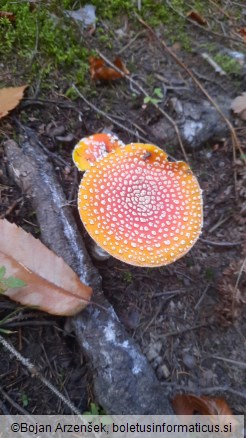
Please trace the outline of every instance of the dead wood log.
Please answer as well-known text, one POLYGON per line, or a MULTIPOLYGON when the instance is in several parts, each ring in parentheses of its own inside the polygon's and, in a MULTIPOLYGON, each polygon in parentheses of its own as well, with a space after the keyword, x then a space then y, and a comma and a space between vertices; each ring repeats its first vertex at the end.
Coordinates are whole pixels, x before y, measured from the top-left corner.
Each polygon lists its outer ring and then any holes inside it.
POLYGON ((153 370, 139 348, 127 333, 119 321, 112 307, 104 297, 101 287, 101 279, 98 272, 93 265, 87 252, 82 238, 78 230, 70 209, 66 202, 65 196, 57 179, 52 165, 38 144, 35 134, 28 130, 28 139, 23 142, 21 148, 12 140, 5 142, 5 150, 9 173, 15 182, 30 201, 36 213, 41 232, 42 240, 47 246, 68 263, 86 284, 91 286, 94 290, 93 301, 103 306, 105 310, 98 306, 90 305, 79 314, 71 319, 71 323, 76 334, 80 348, 86 354, 92 374, 94 386, 94 391, 97 401, 108 413, 117 414, 171 414, 172 410, 165 392, 160 386, 153 370))

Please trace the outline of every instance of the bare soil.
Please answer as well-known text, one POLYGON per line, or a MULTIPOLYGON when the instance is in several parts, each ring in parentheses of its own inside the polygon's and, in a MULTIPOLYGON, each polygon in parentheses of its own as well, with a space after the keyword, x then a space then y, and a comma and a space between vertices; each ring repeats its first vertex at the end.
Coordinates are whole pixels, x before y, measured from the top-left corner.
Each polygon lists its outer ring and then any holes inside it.
MULTIPOLYGON (((200 144, 198 135, 196 148, 189 148, 189 140, 184 144, 193 171, 198 178, 204 195, 204 224, 202 237, 185 257, 170 266, 152 269, 133 267, 112 258, 106 261, 94 261, 102 277, 105 294, 114 307, 122 323, 140 345, 155 370, 161 385, 169 387, 170 396, 184 392, 224 397, 235 414, 245 414, 246 320, 243 308, 246 300, 246 273, 240 271, 245 257, 246 173, 244 164, 237 150, 237 161, 233 163, 233 148, 229 133, 225 126, 223 135, 209 140, 206 144, 200 144)), ((152 104, 144 105, 143 98, 128 81, 90 84, 95 94, 87 99, 97 108, 106 112, 121 125, 111 122, 79 98, 74 102, 64 97, 63 93, 68 84, 62 84, 62 71, 58 91, 55 89, 44 98, 30 96, 10 115, 1 121, 1 138, 22 138, 27 127, 36 131, 53 164, 77 220, 76 199, 80 177, 71 162, 71 153, 75 143, 82 137, 106 128, 113 130, 126 144, 142 137, 160 146, 177 159, 184 160, 179 147, 161 143, 161 121, 164 117, 152 104), (135 138, 124 129, 130 128, 135 134, 135 138)), ((81 412, 85 411, 91 402, 95 402, 86 361, 78 349, 73 333, 68 332, 65 319, 22 308, 2 296, 0 301, 0 328, 11 332, 4 335, 22 354, 40 367, 44 376, 54 384, 81 412)), ((190 77, 168 57, 146 30, 142 28, 142 33, 134 40, 122 54, 126 65, 134 65, 134 77, 151 94, 156 87, 163 89, 164 97, 159 106, 176 118, 171 98, 200 101, 206 99, 193 83, 190 77)), ((1 346, 0 377, 0 413, 18 414, 24 411, 39 414, 70 413, 68 408, 59 399, 1 346)), ((185 65, 197 72, 197 78, 213 98, 219 97, 219 104, 228 109, 230 100, 244 90, 246 63, 240 75, 229 75, 221 77, 201 58, 199 46, 208 40, 217 44, 217 51, 228 49, 243 52, 243 48, 228 40, 219 41, 214 35, 188 27, 193 43, 191 52, 187 53, 177 43, 172 49, 185 65)), ((0 217, 16 223, 39 238, 39 228, 29 202, 14 185, 7 172, 3 148, 0 144, 0 217)), ((234 124, 244 152, 246 154, 246 125, 235 120, 234 124)), ((115 41, 114 53, 107 51, 106 55, 111 59, 130 41, 126 35, 115 41)), ((94 34, 90 44, 104 50, 94 34)), ((90 243, 81 224, 81 231, 85 237, 90 252, 90 243)))

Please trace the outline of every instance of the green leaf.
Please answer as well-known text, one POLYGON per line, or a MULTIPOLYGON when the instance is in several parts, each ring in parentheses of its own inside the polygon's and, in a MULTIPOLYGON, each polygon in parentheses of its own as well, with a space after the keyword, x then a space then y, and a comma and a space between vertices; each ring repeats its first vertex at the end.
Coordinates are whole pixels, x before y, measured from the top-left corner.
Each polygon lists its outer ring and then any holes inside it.
POLYGON ((91 413, 91 415, 99 415, 99 411, 98 407, 95 403, 91 403, 90 407, 91 413))
POLYGON ((152 100, 150 96, 146 96, 144 99, 144 104, 146 104, 150 102, 152 100))
POLYGON ((21 287, 26 286, 26 283, 23 281, 21 279, 10 276, 9 278, 5 279, 3 283, 5 284, 7 288, 17 288, 21 287))
POLYGON ((153 105, 156 105, 161 102, 159 99, 153 98, 152 97, 151 102, 153 105))
POLYGON ((6 273, 6 268, 3 266, 1 266, 0 269, 0 280, 3 278, 6 273))
POLYGON ((23 407, 27 407, 29 403, 29 401, 28 396, 24 393, 21 394, 21 399, 23 406, 23 407))
POLYGON ((159 88, 155 88, 153 94, 154 94, 158 97, 162 99, 164 96, 161 89, 159 88))

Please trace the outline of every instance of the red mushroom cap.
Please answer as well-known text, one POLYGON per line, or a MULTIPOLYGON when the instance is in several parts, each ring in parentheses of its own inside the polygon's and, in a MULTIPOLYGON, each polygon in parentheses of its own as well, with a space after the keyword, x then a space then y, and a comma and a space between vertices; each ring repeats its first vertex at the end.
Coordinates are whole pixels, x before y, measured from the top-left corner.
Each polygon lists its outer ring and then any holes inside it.
POLYGON ((166 265, 175 261, 187 253, 199 237, 202 226, 202 199, 201 190, 197 180, 186 163, 182 162, 168 162, 166 154, 156 146, 147 144, 130 144, 113 152, 98 162, 85 174, 80 186, 78 198, 79 212, 86 229, 92 238, 106 251, 113 256, 127 263, 138 266, 157 266, 166 265))
POLYGON ((72 157, 75 164, 80 171, 84 171, 90 168, 97 161, 101 159, 114 149, 124 146, 124 142, 123 144, 116 135, 112 135, 107 133, 98 133, 82 139, 79 142, 74 148, 72 157))

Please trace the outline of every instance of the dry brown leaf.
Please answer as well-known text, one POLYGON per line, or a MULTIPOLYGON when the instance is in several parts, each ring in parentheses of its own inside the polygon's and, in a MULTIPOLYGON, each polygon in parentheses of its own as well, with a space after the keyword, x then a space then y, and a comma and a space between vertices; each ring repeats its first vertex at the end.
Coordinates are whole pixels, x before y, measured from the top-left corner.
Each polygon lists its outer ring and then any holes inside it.
POLYGON ((4 117, 5 116, 13 109, 18 105, 20 101, 23 97, 24 91, 26 89, 27 85, 23 85, 25 86, 18 87, 14 87, 4 88, 0 89, 0 118, 4 117))
POLYGON ((4 294, 13 300, 25 305, 38 307, 38 309, 57 315, 73 315, 77 313, 87 305, 92 293, 92 289, 80 282, 79 278, 69 266, 65 263, 63 259, 57 256, 38 240, 14 224, 9 223, 7 220, 0 220, 0 266, 6 267, 6 277, 13 276, 20 279, 25 282, 26 286, 7 290, 4 294))
POLYGON ((237 32, 240 34, 246 44, 246 27, 243 28, 237 29, 237 32))
POLYGON ((246 120, 246 92, 245 92, 241 95, 239 96, 234 99, 231 104, 231 108, 235 113, 239 115, 239 116, 242 120, 246 120))
POLYGON ((12 22, 16 21, 15 20, 15 15, 11 12, 4 11, 0 11, 0 18, 5 18, 12 22))
POLYGON ((193 10, 189 11, 186 15, 187 17, 193 21, 194 21, 201 25, 206 26, 208 23, 206 19, 200 15, 197 11, 193 10))
POLYGON ((191 394, 177 394, 172 401, 172 405, 174 410, 177 415, 186 416, 187 415, 191 416, 196 414, 209 416, 209 420, 214 423, 219 423, 221 428, 230 421, 233 429, 238 425, 236 418, 232 413, 231 409, 225 400, 222 398, 203 396, 198 396, 191 394), (229 419, 225 416, 229 416, 229 419))
POLYGON ((201 415, 232 415, 232 411, 225 400, 221 398, 216 398, 204 396, 198 396, 191 394, 185 394, 181 395, 179 394, 174 397, 172 403, 173 407, 177 415, 192 415, 198 413, 201 415))
POLYGON ((92 80, 112 81, 121 78, 125 76, 123 75, 128 75, 129 73, 121 59, 118 57, 114 60, 113 64, 120 70, 121 70, 123 74, 106 65, 103 59, 94 57, 90 57, 89 61, 90 65, 90 72, 92 80))

